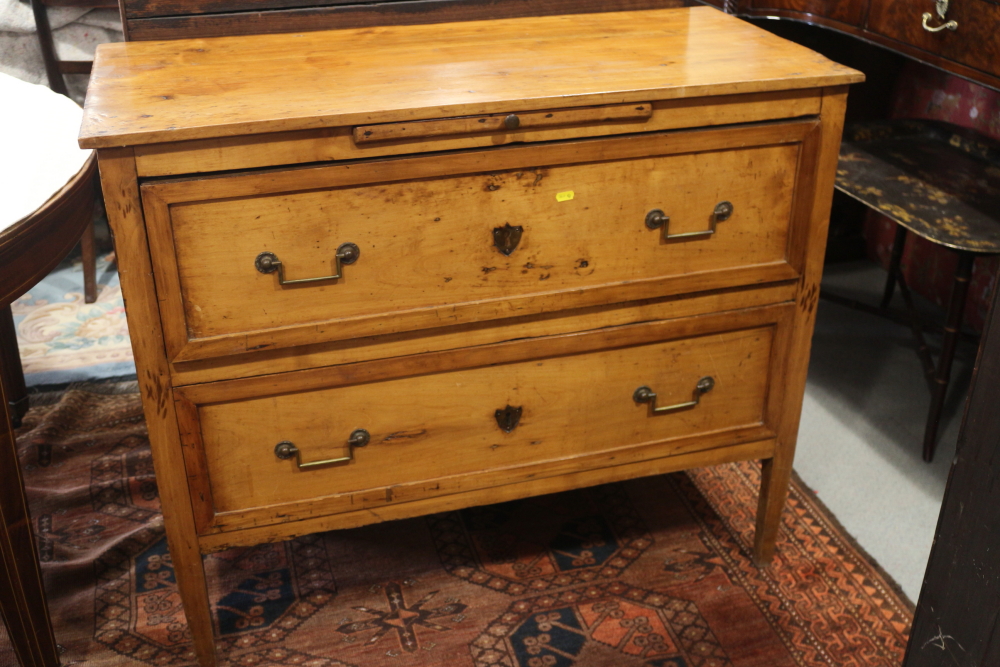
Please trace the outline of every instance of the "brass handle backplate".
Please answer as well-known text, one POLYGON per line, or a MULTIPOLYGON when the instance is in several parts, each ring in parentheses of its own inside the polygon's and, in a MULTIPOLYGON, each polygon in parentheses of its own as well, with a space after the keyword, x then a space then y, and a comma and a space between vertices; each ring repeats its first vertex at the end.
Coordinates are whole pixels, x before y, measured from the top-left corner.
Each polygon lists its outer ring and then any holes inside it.
POLYGON ((280 441, 275 447, 274 452, 277 458, 284 460, 295 458, 296 465, 299 470, 305 470, 328 466, 343 465, 353 460, 353 451, 355 447, 365 447, 370 441, 370 433, 364 429, 356 429, 351 434, 347 442, 349 449, 348 456, 303 463, 301 459, 301 452, 291 441, 280 441))
POLYGON ((340 279, 343 275, 342 265, 350 265, 356 262, 360 255, 360 248, 355 243, 345 243, 338 247, 335 257, 335 274, 326 276, 289 280, 285 278, 284 265, 274 253, 265 251, 260 253, 255 260, 255 267, 260 273, 267 274, 277 271, 279 285, 299 284, 340 279))
POLYGON ((633 394, 633 400, 637 403, 649 403, 651 407, 651 412, 655 414, 661 414, 691 408, 698 405, 702 395, 712 390, 714 386, 714 379, 708 375, 700 379, 696 385, 692 401, 666 406, 656 406, 657 394, 647 386, 638 387, 633 394))
MULTIPOLYGON (((940 32, 946 29, 954 31, 958 29, 958 22, 954 20, 950 20, 938 26, 934 27, 930 26, 929 22, 934 16, 929 12, 922 13, 922 26, 926 31, 934 33, 940 32)), ((936 0, 935 5, 935 9, 938 16, 941 20, 945 20, 949 5, 949 0, 936 0)))
POLYGON ((708 237, 715 233, 717 223, 728 220, 734 212, 733 204, 728 201, 721 201, 714 207, 708 230, 675 234, 669 234, 669 227, 670 217, 659 209, 652 210, 647 213, 645 221, 647 228, 652 229, 662 228, 662 237, 664 241, 684 240, 708 237))

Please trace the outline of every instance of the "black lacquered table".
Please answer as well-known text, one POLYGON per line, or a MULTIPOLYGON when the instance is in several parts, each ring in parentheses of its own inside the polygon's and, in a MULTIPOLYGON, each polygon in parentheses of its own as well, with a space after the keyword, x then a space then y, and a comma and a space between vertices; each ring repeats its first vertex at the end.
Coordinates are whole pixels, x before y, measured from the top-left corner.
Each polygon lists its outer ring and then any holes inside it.
POLYGON ((970 130, 942 122, 921 120, 890 120, 850 126, 844 132, 835 188, 898 223, 883 299, 878 311, 886 312, 897 283, 907 308, 909 320, 917 341, 918 352, 931 389, 931 402, 924 436, 923 457, 927 462, 933 459, 937 433, 961 325, 974 260, 977 256, 1000 254, 1000 144, 970 130), (936 365, 933 361, 900 266, 907 234, 911 233, 956 252, 958 259, 945 322, 942 350, 936 365))

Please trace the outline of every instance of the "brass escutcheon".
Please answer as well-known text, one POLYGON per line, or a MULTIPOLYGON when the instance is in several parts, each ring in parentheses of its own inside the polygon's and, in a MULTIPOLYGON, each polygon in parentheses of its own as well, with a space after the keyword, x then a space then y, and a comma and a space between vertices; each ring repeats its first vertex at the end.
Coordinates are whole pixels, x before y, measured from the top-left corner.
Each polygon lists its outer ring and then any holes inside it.
POLYGON ((511 433, 517 426, 522 415, 522 406, 515 407, 508 405, 504 408, 495 410, 495 418, 498 426, 506 433, 511 433))
POLYGON ((503 227, 496 227, 493 231, 494 245, 504 256, 510 256, 517 247, 522 237, 523 231, 523 226, 513 226, 508 223, 503 227))

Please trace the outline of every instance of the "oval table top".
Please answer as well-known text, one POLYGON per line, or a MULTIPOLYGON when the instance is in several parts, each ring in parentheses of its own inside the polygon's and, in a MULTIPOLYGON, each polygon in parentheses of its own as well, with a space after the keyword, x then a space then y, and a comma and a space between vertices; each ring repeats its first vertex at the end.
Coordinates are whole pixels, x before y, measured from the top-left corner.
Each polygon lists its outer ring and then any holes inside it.
POLYGON ((96 157, 92 150, 82 150, 77 147, 76 137, 83 111, 73 101, 46 88, 0 74, 0 181, 0 306, 5 306, 17 298, 55 267, 77 243, 87 225, 91 224, 95 200, 96 157))
POLYGON ((938 121, 914 119, 898 119, 857 124, 845 129, 836 179, 836 188, 931 242, 961 251, 983 254, 1000 254, 1000 143, 966 129, 938 121))
POLYGON ((62 190, 87 164, 93 151, 78 148, 77 137, 84 111, 72 100, 43 86, 28 83, 8 75, 0 74, 0 188, 0 233, 38 210, 51 198, 62 190))

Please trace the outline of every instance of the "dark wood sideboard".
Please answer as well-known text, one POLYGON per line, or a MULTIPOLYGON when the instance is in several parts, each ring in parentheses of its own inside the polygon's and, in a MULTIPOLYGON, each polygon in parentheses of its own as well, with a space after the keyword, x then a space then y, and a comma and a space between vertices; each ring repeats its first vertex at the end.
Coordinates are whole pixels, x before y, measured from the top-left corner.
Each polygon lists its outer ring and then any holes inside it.
POLYGON ((930 65, 995 89, 1000 89, 1000 2, 995 0, 873 0, 704 0, 710 4, 744 17, 777 17, 796 20, 837 30, 890 49, 930 65), (945 18, 939 17, 938 8, 943 10, 945 18), (953 27, 941 27, 953 21, 953 27))
POLYGON ((703 4, 692 0, 386 0, 379 2, 360 0, 119 0, 126 41, 133 41, 257 34, 267 34, 392 25, 432 24, 474 20, 489 20, 523 17, 642 10, 703 4))

